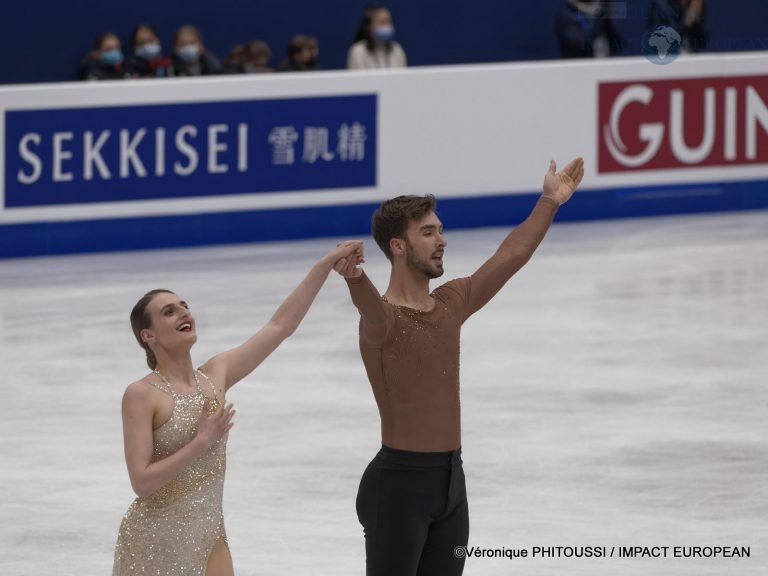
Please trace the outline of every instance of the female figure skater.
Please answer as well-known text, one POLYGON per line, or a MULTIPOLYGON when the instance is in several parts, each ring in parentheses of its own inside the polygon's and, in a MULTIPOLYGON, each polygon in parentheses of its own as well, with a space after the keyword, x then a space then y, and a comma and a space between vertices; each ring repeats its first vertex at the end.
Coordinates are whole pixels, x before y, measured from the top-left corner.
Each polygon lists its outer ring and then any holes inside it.
POLYGON ((196 370, 189 352, 197 338, 195 320, 187 304, 175 294, 166 290, 153 290, 140 299, 131 312, 131 325, 139 344, 146 352, 148 364, 152 372, 128 386, 123 398, 122 411, 126 462, 132 486, 138 496, 123 518, 116 545, 113 575, 155 574, 183 576, 232 576, 233 566, 223 523, 222 502, 228 432, 233 425, 234 407, 225 403, 225 391, 249 374, 297 328, 332 269, 340 270, 363 259, 362 241, 345 241, 318 261, 298 287, 287 297, 264 327, 240 346, 214 356, 196 370))

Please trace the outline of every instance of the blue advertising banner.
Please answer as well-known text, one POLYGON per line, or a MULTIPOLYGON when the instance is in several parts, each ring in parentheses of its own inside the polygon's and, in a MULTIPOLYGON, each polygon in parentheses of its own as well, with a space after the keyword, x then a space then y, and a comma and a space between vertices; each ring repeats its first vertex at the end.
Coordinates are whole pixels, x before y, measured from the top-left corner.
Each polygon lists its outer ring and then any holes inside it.
POLYGON ((377 95, 370 95, 273 99, 189 104, 148 105, 36 110, 7 110, 5 116, 5 207, 21 207, 322 189, 376 186, 377 95))

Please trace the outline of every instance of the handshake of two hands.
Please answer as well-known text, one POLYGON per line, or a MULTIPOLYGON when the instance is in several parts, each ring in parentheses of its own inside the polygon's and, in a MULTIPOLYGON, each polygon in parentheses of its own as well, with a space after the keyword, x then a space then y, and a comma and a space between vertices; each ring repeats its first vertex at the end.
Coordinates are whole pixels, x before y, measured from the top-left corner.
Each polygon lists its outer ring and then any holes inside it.
POLYGON ((337 246, 326 255, 325 259, 337 273, 346 278, 360 276, 363 272, 358 266, 364 262, 364 244, 362 240, 347 240, 337 244, 337 246))

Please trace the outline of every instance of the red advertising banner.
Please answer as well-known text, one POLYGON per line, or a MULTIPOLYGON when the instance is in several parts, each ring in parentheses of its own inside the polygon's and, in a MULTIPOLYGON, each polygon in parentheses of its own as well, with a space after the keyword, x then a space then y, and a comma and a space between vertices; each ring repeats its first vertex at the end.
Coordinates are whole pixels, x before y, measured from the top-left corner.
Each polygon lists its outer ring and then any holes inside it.
POLYGON ((680 168, 758 164, 768 164, 768 76, 690 78, 671 81, 646 81, 599 84, 598 173, 605 173, 680 168))

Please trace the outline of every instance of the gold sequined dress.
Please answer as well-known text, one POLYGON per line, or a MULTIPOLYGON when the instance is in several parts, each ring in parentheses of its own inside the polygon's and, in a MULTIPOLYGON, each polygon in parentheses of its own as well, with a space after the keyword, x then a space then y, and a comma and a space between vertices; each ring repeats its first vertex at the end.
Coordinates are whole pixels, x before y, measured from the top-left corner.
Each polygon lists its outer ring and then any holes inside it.
MULTIPOLYGON (((130 506, 121 523, 115 553, 113 576, 140 575, 150 574, 168 576, 204 576, 208 558, 215 544, 220 538, 226 540, 222 509, 223 487, 226 464, 226 444, 228 435, 224 435, 202 455, 191 463, 173 480, 149 496, 137 498, 130 506)), ((153 462, 166 458, 191 441, 197 432, 197 422, 202 411, 205 398, 199 384, 196 394, 178 394, 170 388, 152 383, 173 398, 174 406, 171 418, 153 432, 154 441, 153 462)), ((210 385, 215 399, 216 391, 212 381, 200 371, 210 385)), ((212 403, 211 410, 219 407, 217 400, 212 403)))

